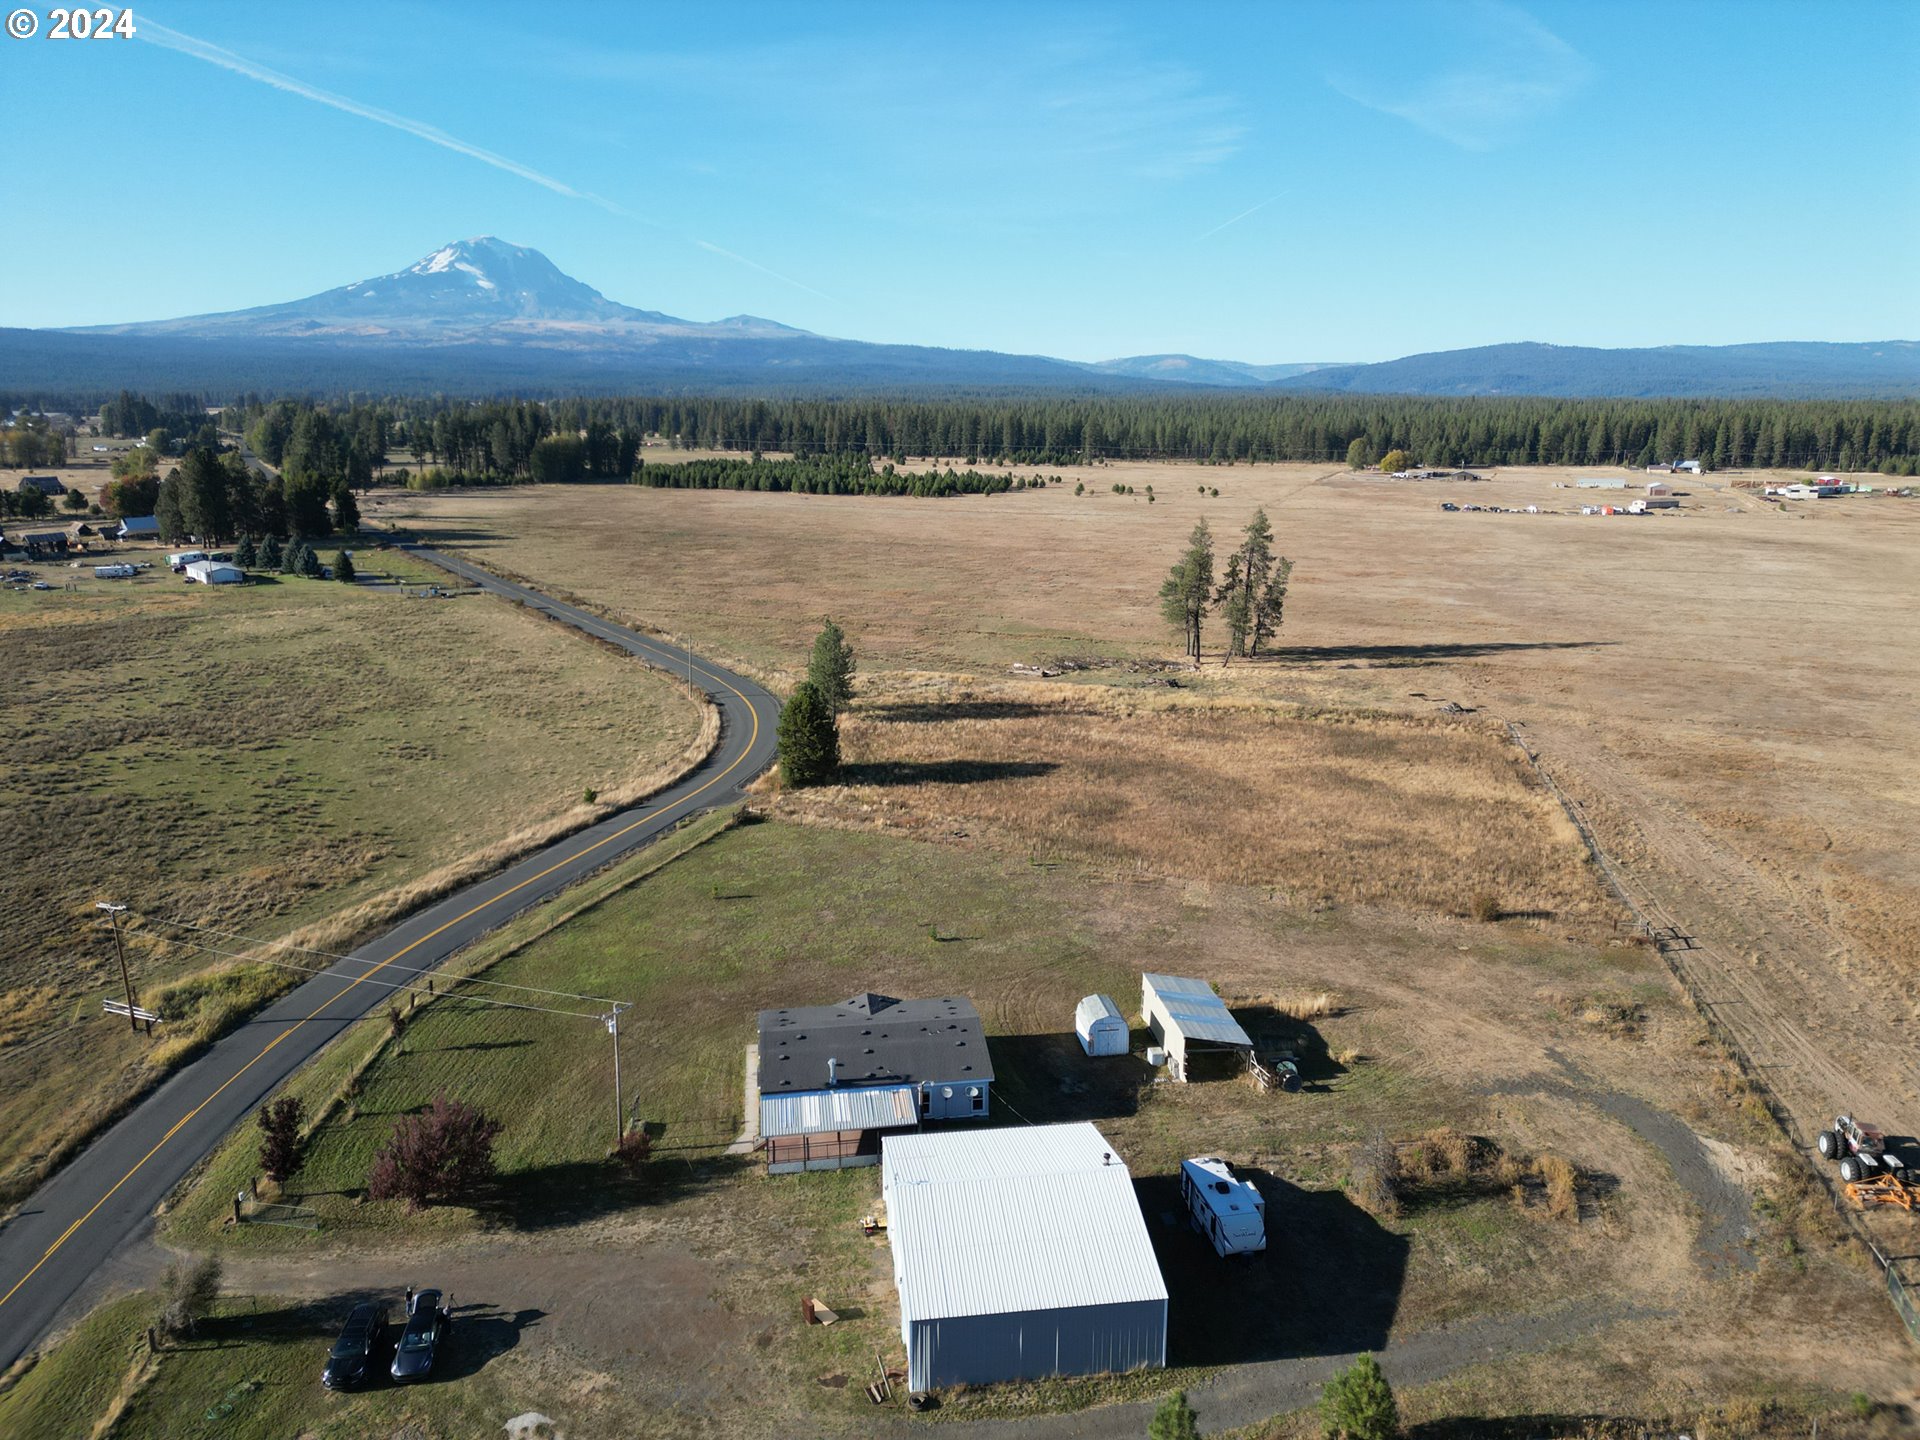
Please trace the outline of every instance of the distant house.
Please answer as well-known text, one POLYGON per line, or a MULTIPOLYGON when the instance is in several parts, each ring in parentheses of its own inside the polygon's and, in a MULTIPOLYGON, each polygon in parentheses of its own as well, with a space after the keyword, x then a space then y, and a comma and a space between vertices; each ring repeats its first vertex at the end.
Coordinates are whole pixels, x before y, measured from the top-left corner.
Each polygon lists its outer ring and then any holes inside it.
POLYGON ((758 1123, 771 1173, 877 1164, 882 1132, 917 1126, 922 1120, 984 1118, 988 1112, 993 1070, 978 1012, 965 997, 902 1000, 867 992, 836 1005, 767 1010, 758 1013, 758 1123))
POLYGON ((1158 1045, 1166 1048, 1172 1079, 1183 1082, 1205 1075, 1231 1075, 1241 1073, 1254 1043, 1206 981, 1190 978, 1148 973, 1142 975, 1142 1014, 1158 1045))
POLYGON ((225 562, 209 560, 200 560, 187 564, 186 569, 188 578, 203 584, 214 585, 239 584, 245 580, 245 572, 238 566, 225 562))
POLYGON ((22 477, 17 486, 17 491, 21 493, 36 492, 51 497, 60 497, 66 493, 67 487, 59 477, 50 475, 29 475, 22 477))
POLYGON ((1673 492, 1670 485, 1658 481, 1648 483, 1645 488, 1645 494, 1649 497, 1660 497, 1671 496, 1673 492))
POLYGON ((41 532, 22 535, 20 542, 29 559, 42 560, 61 558, 67 555, 69 547, 69 538, 65 532, 41 532))
POLYGON ((149 538, 157 539, 161 533, 156 515, 137 517, 128 517, 122 520, 116 533, 117 538, 124 540, 149 538))
POLYGON ((1670 463, 1661 462, 1647 466, 1645 471, 1649 474, 1672 474, 1674 466, 1670 463))
POLYGON ((1697 459, 1677 461, 1672 468, 1675 473, 1688 473, 1697 475, 1702 473, 1702 462, 1697 459))

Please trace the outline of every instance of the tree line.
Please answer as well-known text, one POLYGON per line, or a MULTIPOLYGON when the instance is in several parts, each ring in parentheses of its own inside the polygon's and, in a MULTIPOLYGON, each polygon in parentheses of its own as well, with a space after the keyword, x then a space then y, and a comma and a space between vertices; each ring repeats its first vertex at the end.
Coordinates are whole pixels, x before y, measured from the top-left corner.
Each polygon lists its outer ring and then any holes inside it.
POLYGON ((801 456, 785 459, 702 459, 635 469, 633 482, 661 488, 727 489, 831 495, 946 497, 967 494, 998 494, 1044 484, 1042 477, 1025 478, 970 469, 904 473, 888 462, 876 470, 873 461, 863 452, 852 454, 801 456))
MULTIPOLYGON (((627 478, 642 438, 655 437, 676 448, 818 456, 862 454, 874 460, 950 459, 959 464, 1076 465, 1126 459, 1178 459, 1212 463, 1345 462, 1353 449, 1375 459, 1397 448, 1424 465, 1639 465, 1694 458, 1710 468, 1804 468, 1920 473, 1920 404, 1903 400, 1609 399, 1237 394, 1184 395, 1154 392, 1126 395, 850 398, 842 399, 645 396, 469 403, 438 397, 403 397, 323 407, 304 401, 242 401, 243 415, 275 414, 285 429, 305 410, 326 413, 372 457, 400 447, 417 459, 472 474, 527 478, 627 478), (566 446, 559 471, 536 475, 535 449, 550 436, 581 444, 566 446)), ((263 435, 253 448, 278 464, 263 435)))

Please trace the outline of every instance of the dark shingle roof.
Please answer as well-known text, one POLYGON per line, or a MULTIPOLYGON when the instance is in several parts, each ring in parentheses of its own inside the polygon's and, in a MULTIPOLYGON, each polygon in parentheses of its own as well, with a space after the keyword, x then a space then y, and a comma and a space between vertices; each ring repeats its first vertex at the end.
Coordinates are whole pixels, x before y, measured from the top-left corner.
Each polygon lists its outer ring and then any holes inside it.
POLYGON ((993 1071, 978 1012, 965 996, 902 1000, 865 992, 837 1005, 767 1010, 759 1013, 759 1084, 762 1095, 818 1090, 828 1085, 828 1059, 836 1060, 836 1083, 845 1085, 991 1081, 993 1071))

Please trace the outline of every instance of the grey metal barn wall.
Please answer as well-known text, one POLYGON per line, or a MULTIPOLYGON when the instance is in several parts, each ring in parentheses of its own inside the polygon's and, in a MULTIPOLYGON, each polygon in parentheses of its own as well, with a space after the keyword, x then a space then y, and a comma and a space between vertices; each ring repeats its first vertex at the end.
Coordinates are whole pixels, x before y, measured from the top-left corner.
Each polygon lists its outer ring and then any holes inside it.
POLYGON ((959 1383, 978 1384, 1053 1376, 1122 1372, 1166 1363, 1167 1315, 1164 1299, 1119 1304, 915 1321, 909 1328, 909 1384, 915 1391, 959 1383))

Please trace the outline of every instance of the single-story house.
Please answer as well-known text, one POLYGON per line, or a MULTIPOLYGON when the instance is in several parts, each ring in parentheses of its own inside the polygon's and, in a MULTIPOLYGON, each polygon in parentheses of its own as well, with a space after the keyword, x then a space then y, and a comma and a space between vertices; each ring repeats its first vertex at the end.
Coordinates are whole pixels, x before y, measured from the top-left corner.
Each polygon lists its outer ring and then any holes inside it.
POLYGON ((179 567, 188 565, 208 558, 207 554, 203 551, 197 549, 170 553, 167 557, 167 564, 171 567, 179 567))
POLYGON ((1673 492, 1670 485, 1662 482, 1655 481, 1647 484, 1645 488, 1645 494, 1649 497, 1660 497, 1671 496, 1673 492))
POLYGON ((43 560, 64 557, 69 551, 69 538, 64 531, 29 533, 20 537, 20 544, 30 559, 43 560))
POLYGON ((1702 462, 1697 459, 1690 459, 1676 462, 1673 467, 1674 473, 1689 473, 1697 475, 1702 473, 1702 462))
POLYGON ((241 567, 227 562, 208 560, 199 560, 188 564, 185 569, 189 579, 209 585, 239 584, 245 580, 245 572, 241 567))
POLYGON ((41 494, 56 498, 64 495, 68 487, 59 477, 50 475, 26 475, 17 484, 17 491, 23 493, 36 491, 41 494))
POLYGON ((1142 1014, 1158 1045, 1166 1049, 1170 1074, 1177 1081, 1237 1074, 1243 1070, 1254 1048, 1251 1039, 1207 982, 1190 978, 1147 973, 1142 975, 1142 1014))
POLYGON ((157 539, 161 533, 156 515, 123 518, 116 532, 116 537, 123 540, 132 539, 157 539))
POLYGON ((1093 1124, 1079 1123, 886 1136, 883 1148, 883 1191, 911 1390, 1070 1375, 1113 1373, 1166 1365, 1167 1292, 1128 1169, 1093 1124))
POLYGON ((978 1012, 965 996, 904 1000, 868 992, 836 1005, 765 1010, 758 1014, 757 1077, 760 1133, 771 1173, 878 1164, 882 1131, 913 1127, 926 1120, 983 1118, 988 1115, 993 1069, 978 1012))

